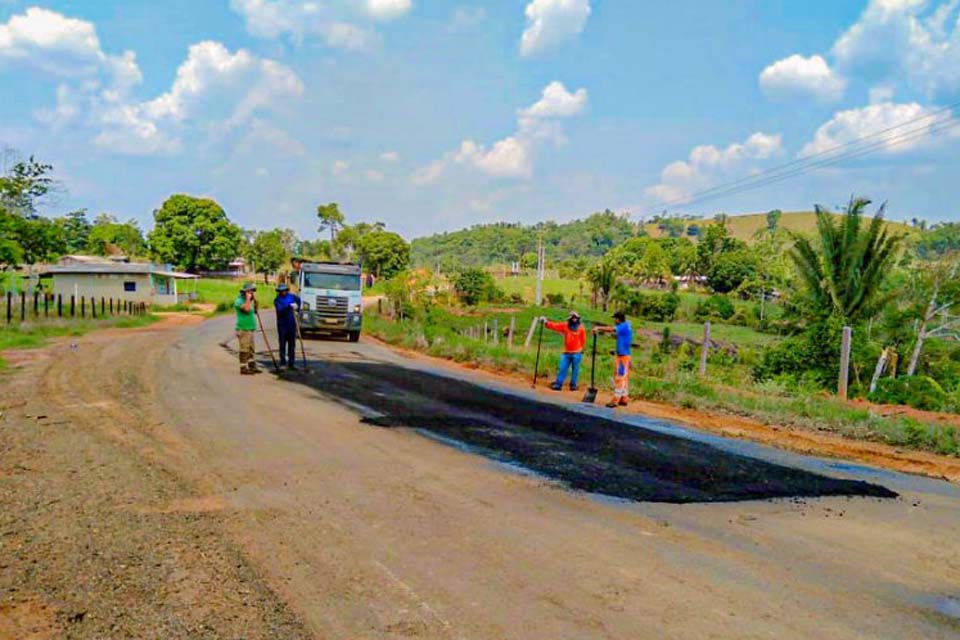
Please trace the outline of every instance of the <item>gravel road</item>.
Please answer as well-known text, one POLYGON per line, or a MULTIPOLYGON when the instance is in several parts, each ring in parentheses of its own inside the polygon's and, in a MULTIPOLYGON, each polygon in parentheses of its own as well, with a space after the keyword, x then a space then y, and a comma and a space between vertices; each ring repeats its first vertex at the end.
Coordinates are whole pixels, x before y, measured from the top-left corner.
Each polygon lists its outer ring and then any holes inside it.
POLYGON ((513 398, 483 376, 463 373, 454 381, 427 361, 407 359, 371 342, 308 342, 313 371, 284 381, 269 375, 239 377, 234 356, 217 344, 231 334, 228 318, 186 327, 167 322, 147 330, 103 333, 59 344, 0 382, 0 638, 497 638, 956 638, 960 572, 960 491, 946 483, 777 455, 761 461, 680 438, 646 434, 602 414, 572 417, 552 403, 531 411, 533 397, 513 398), (627 493, 584 483, 591 465, 631 469, 627 493), (657 454, 672 462, 649 468, 649 496, 637 472, 657 454), (680 467, 700 473, 662 491, 680 467), (544 444, 535 456, 513 442, 544 444), (465 406, 469 389, 485 401, 465 406), (605 492, 613 498, 572 490, 571 486, 605 492), (578 455, 577 440, 593 453, 578 455), (537 466, 544 457, 564 463, 537 466), (565 423, 562 432, 542 425, 565 423))

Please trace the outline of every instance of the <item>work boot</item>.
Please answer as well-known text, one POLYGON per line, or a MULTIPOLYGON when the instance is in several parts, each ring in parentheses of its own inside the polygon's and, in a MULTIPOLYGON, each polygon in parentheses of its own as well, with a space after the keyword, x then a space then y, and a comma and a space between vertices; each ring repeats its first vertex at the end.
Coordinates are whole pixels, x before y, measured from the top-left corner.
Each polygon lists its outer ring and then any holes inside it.
POLYGON ((608 408, 615 408, 619 406, 619 404, 616 400, 612 400, 604 405, 608 408))
POLYGON ((253 375, 257 373, 256 371, 253 371, 247 368, 241 368, 240 370, 240 374, 243 375, 253 375))
POLYGON ((251 372, 255 373, 259 373, 260 371, 258 366, 252 361, 251 361, 247 363, 247 367, 251 372))
POLYGON ((562 386, 556 383, 556 382, 551 384, 549 388, 553 390, 558 391, 562 390, 562 386))
POLYGON ((626 397, 622 397, 619 401, 619 406, 628 406, 628 400, 626 397))
POLYGON ((571 391, 578 391, 579 388, 578 385, 571 385, 570 388, 571 391))

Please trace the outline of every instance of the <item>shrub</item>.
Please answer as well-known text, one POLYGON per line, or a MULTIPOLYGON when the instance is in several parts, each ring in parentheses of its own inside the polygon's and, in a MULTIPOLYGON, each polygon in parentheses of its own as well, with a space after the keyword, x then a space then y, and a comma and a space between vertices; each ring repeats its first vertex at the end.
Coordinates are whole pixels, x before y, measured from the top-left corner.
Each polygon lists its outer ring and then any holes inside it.
POLYGON ((937 382, 926 376, 915 375, 896 378, 884 378, 879 381, 876 390, 868 396, 869 400, 880 403, 905 405, 922 410, 941 411, 945 409, 949 399, 947 395, 937 382))
POLYGON ((669 322, 675 320, 677 309, 680 304, 680 298, 674 293, 646 293, 638 291, 626 291, 621 293, 620 297, 624 310, 630 315, 654 321, 669 322))
POLYGON ((727 320, 734 316, 736 310, 730 299, 724 295, 715 294, 707 298, 698 301, 694 311, 694 316, 696 320, 702 322, 708 320, 727 320))
POLYGON ((549 306, 563 306, 566 302, 565 297, 563 293, 547 293, 546 296, 547 302, 549 306))
POLYGON ((513 304, 526 304, 522 294, 514 292, 509 297, 509 302, 513 304))
POLYGON ((455 278, 453 283, 455 291, 463 304, 473 307, 481 302, 492 302, 505 297, 504 293, 497 288, 492 275, 483 269, 469 268, 460 272, 455 278))

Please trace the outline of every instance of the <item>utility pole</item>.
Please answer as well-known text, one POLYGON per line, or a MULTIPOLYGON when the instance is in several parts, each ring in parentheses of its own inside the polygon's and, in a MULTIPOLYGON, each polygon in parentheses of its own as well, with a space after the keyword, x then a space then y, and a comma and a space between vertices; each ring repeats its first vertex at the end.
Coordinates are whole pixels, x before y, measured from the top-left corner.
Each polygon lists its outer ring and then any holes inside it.
POLYGON ((542 303, 542 285, 544 276, 545 264, 545 253, 543 243, 542 234, 538 240, 538 249, 537 253, 538 259, 537 274, 535 298, 535 305, 539 307, 542 303))

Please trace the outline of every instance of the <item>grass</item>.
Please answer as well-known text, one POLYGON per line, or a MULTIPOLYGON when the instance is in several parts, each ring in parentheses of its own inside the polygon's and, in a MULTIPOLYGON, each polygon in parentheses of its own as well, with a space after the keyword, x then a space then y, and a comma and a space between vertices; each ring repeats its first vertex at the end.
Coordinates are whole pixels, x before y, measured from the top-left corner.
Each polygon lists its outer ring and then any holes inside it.
MULTIPOLYGON (((129 328, 149 325, 157 320, 156 316, 148 315, 146 316, 118 316, 99 319, 57 319, 26 322, 0 326, 0 352, 10 349, 29 349, 43 347, 49 339, 64 336, 80 336, 94 330, 106 328, 129 328)), ((8 365, 0 356, 0 370, 8 365)))
MULTIPOLYGON (((789 392, 777 383, 754 383, 750 371, 762 348, 777 339, 744 327, 714 324, 712 334, 716 339, 738 346, 738 356, 711 352, 708 362, 709 377, 705 380, 696 375, 700 349, 686 345, 664 353, 655 340, 637 335, 630 394, 635 397, 713 413, 741 416, 763 423, 791 426, 813 431, 826 430, 850 438, 881 442, 900 447, 956 456, 960 448, 960 436, 955 428, 899 416, 882 416, 819 392, 789 392)), ((490 370, 533 376, 536 334, 529 349, 522 346, 533 319, 541 315, 559 319, 564 315, 562 310, 532 307, 517 309, 487 307, 464 314, 434 307, 425 320, 396 322, 371 312, 365 319, 365 331, 389 343, 490 370), (511 316, 516 319, 515 347, 509 349, 502 338, 497 345, 490 340, 463 336, 463 331, 472 328, 482 330, 484 323, 491 331, 495 320, 499 329, 509 326, 511 316)), ((563 338, 553 331, 544 331, 540 372, 546 379, 556 375, 563 338)), ((612 339, 602 336, 598 344, 597 386, 608 392, 612 387, 612 339)), ((672 334, 701 339, 702 324, 671 323, 672 334)), ((587 308, 582 312, 588 329, 593 322, 609 322, 608 314, 587 308)), ((662 329, 664 324, 633 319, 634 329, 662 329)), ((589 344, 581 375, 582 387, 589 381, 589 344)))
MULTIPOLYGON (((579 300, 585 301, 589 299, 589 287, 580 281, 567 279, 553 278, 544 278, 542 291, 545 298, 547 294, 562 294, 568 302, 575 297, 579 300)), ((497 286, 503 290, 508 296, 515 294, 521 295, 526 302, 533 302, 535 298, 536 282, 536 276, 517 276, 497 279, 497 286)))

